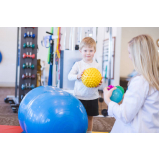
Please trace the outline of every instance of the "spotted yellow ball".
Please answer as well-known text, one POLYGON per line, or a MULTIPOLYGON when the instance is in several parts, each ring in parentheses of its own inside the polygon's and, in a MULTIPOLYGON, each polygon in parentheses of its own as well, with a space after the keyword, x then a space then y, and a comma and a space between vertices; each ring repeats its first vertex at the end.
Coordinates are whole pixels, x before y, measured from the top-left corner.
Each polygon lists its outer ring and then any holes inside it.
POLYGON ((98 86, 101 81, 102 77, 101 74, 98 69, 94 68, 89 68, 85 70, 83 74, 81 79, 83 83, 86 87, 93 88, 98 86))

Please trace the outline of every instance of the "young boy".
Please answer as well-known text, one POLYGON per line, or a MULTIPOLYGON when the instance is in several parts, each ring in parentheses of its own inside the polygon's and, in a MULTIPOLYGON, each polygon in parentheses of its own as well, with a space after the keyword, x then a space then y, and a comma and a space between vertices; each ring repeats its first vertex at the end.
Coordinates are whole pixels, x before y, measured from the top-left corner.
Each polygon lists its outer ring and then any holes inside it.
POLYGON ((84 106, 86 110, 88 117, 88 128, 87 133, 92 133, 93 120, 93 116, 95 116, 99 115, 98 108, 98 97, 99 99, 98 87, 101 85, 102 81, 97 87, 93 88, 89 88, 85 86, 82 82, 81 78, 84 71, 84 70, 92 67, 98 69, 100 72, 100 65, 96 62, 93 59, 94 55, 96 51, 96 43, 93 39, 89 37, 85 37, 81 42, 79 47, 79 51, 81 52, 83 58, 82 60, 75 63, 72 68, 69 74, 68 75, 68 79, 71 80, 76 80, 75 83, 74 92, 74 96, 80 100, 84 106))

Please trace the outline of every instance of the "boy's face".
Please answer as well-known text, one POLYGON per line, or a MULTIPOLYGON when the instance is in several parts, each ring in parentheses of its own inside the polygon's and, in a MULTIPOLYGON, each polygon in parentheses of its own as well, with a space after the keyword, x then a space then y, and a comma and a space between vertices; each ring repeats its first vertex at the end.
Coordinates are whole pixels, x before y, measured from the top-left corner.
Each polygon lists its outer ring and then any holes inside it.
POLYGON ((81 54, 82 54, 83 60, 88 61, 92 61, 95 53, 94 47, 90 47, 86 46, 81 49, 83 50, 80 50, 81 54))

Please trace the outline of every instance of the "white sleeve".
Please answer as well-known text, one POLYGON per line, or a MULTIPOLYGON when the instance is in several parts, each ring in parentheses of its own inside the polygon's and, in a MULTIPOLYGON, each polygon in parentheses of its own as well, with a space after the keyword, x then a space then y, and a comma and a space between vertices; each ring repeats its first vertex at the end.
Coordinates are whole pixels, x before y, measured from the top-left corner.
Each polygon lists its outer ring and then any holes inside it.
POLYGON ((68 75, 68 80, 76 80, 77 78, 78 70, 78 66, 77 61, 73 66, 71 70, 68 75))
POLYGON ((120 105, 112 101, 109 103, 108 108, 108 113, 109 115, 122 120, 124 123, 128 123, 132 121, 139 111, 141 107, 142 107, 149 90, 149 83, 142 78, 142 77, 139 76, 134 78, 133 79, 130 84, 126 93, 125 94, 122 104, 120 105))
POLYGON ((97 68, 100 72, 102 75, 102 71, 100 66, 99 63, 97 68))

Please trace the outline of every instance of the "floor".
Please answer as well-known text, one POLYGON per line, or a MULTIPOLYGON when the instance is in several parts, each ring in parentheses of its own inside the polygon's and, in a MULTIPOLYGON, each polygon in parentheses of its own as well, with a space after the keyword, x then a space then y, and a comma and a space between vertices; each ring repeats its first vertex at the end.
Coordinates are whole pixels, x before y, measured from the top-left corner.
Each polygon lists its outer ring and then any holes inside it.
MULTIPOLYGON (((17 113, 13 113, 12 108, 11 110, 10 104, 4 102, 4 97, 5 99, 7 95, 14 95, 15 93, 15 88, 7 87, 9 88, 4 87, 0 87, 0 125, 4 125, 19 126, 18 115, 17 113)), ((110 117, 94 117, 93 120, 93 131, 98 132, 110 132, 114 124, 115 120, 114 118, 110 117)), ((101 116, 101 110, 103 109, 107 109, 107 105, 104 102, 100 103, 99 101, 99 113, 101 116)), ((103 94, 101 93, 100 94, 103 98, 103 94)))

